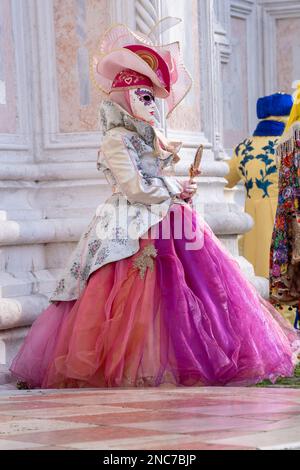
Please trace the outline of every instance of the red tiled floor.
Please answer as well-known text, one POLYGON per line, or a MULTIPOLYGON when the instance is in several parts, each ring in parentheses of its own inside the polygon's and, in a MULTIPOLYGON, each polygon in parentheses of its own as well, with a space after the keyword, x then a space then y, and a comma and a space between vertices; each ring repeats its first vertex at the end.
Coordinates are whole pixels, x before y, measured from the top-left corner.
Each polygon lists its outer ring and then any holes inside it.
MULTIPOLYGON (((219 406, 221 401, 212 399, 207 399, 199 397, 199 398, 172 399, 166 400, 140 401, 127 402, 125 401, 111 401, 110 404, 112 406, 118 406, 128 408, 160 410, 163 409, 174 409, 179 410, 183 408, 202 406, 219 406)), ((232 403, 238 403, 240 402, 234 401, 232 403)), ((243 406, 246 402, 242 402, 243 406)))
POLYGON ((45 451, 52 450, 75 450, 69 447, 65 447, 61 446, 56 445, 58 446, 42 446, 34 448, 30 448, 30 450, 47 450, 45 451))
POLYGON ((277 423, 269 421, 264 422, 260 420, 248 419, 241 417, 225 417, 207 416, 201 417, 196 416, 192 418, 187 418, 184 420, 170 420, 166 421, 160 420, 146 422, 123 424, 126 426, 137 429, 146 430, 161 431, 167 433, 175 432, 185 434, 194 434, 201 433, 212 430, 226 430, 234 428, 238 434, 242 431, 248 431, 255 432, 272 429, 276 428, 277 423))
POLYGON ((234 416, 247 415, 252 416, 252 414, 259 414, 262 416, 266 416, 270 413, 283 412, 290 414, 300 413, 300 404, 280 403, 267 403, 251 402, 253 403, 246 402, 242 403, 238 402, 228 402, 226 403, 220 403, 215 406, 208 406, 186 407, 182 407, 181 411, 191 412, 204 414, 212 416, 234 416))
POLYGON ((192 450, 255 450, 255 448, 253 447, 240 446, 228 445, 220 445, 208 444, 204 442, 197 442, 199 443, 192 442, 190 443, 188 442, 182 445, 177 445, 176 447, 172 446, 159 446, 158 445, 157 450, 187 450, 185 449, 192 450))
POLYGON ((180 419, 184 420, 188 417, 191 418, 195 416, 195 414, 183 413, 185 414, 176 411, 152 410, 146 410, 144 411, 136 411, 121 413, 122 414, 115 413, 101 414, 97 415, 83 416, 68 416, 66 411, 65 416, 59 417, 59 421, 65 421, 101 425, 118 425, 123 422, 128 424, 130 423, 134 423, 151 421, 161 419, 165 420, 180 419))
MULTIPOLYGON (((31 411, 29 410, 44 409, 45 407, 45 402, 26 400, 24 400, 24 401, 16 403, 0 404, 0 415, 2 411, 8 412, 7 411, 23 410, 26 410, 31 411)), ((59 403, 54 403, 48 400, 46 403, 46 407, 49 408, 57 408, 63 406, 59 403)), ((63 407, 72 407, 72 405, 68 403, 67 403, 63 405, 65 406, 63 407)))
POLYGON ((142 436, 156 436, 161 434, 163 436, 159 431, 134 429, 114 427, 101 427, 100 426, 93 428, 88 428, 84 427, 77 429, 60 430, 47 432, 47 431, 35 433, 27 433, 15 435, 10 435, 8 439, 17 441, 43 444, 48 445, 56 445, 54 444, 62 445, 71 443, 92 441, 99 440, 104 441, 112 439, 133 438, 142 436))
MULTIPOLYGON (((95 395, 97 396, 97 392, 87 392, 81 393, 76 391, 75 394, 71 392, 60 393, 58 392, 54 394, 52 390, 52 393, 47 394, 47 391, 43 391, 38 395, 34 395, 36 396, 38 401, 44 401, 62 399, 66 399, 66 401, 69 399, 80 398, 89 397, 95 395)), ((20 396, 12 396, 8 397, 9 400, 14 402, 22 401, 28 399, 30 396, 31 391, 30 390, 27 394, 20 396)))
POLYGON ((14 416, 10 416, 2 415, 0 413, 0 427, 1 425, 1 424, 13 421, 16 421, 18 418, 14 416))
POLYGON ((58 448, 63 450, 72 449, 191 449, 232 449, 259 448, 262 441, 269 446, 273 438, 277 447, 290 438, 295 445, 300 433, 300 390, 216 387, 206 388, 181 388, 168 389, 122 389, 30 391, 0 393, 0 449, 20 449, 24 448, 45 450, 58 448))

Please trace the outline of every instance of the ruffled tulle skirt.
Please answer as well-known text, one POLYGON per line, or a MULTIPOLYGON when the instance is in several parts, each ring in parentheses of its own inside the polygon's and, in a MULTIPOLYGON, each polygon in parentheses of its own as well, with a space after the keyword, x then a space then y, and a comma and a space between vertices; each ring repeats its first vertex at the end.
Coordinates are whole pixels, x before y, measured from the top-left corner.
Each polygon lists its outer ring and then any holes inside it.
POLYGON ((80 298, 75 301, 61 301, 48 307, 36 320, 11 366, 12 373, 33 387, 49 388, 74 387, 156 386, 165 383, 180 385, 250 385, 265 379, 275 380, 279 376, 292 376, 299 340, 296 333, 268 302, 264 301, 244 277, 238 265, 197 213, 185 205, 173 204, 167 217, 148 232, 148 238, 140 238, 140 250, 132 256, 103 266, 92 274, 80 298))

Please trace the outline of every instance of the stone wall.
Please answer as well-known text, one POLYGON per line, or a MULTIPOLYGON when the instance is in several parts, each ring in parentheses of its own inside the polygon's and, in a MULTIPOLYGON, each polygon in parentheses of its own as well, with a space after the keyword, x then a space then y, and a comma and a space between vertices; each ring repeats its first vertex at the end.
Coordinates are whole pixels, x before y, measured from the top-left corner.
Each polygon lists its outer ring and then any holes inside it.
POLYGON ((0 313, 0 364, 9 364, 30 325, 47 304, 47 299, 66 260, 96 207, 109 195, 109 189, 101 175, 96 170, 96 154, 102 140, 98 127, 98 107, 102 97, 90 84, 88 64, 89 56, 96 48, 100 35, 111 22, 123 22, 146 33, 162 15, 181 15, 185 21, 159 40, 182 40, 185 60, 194 75, 194 89, 169 120, 168 136, 184 141, 182 157, 177 169, 178 177, 185 178, 192 158, 199 143, 204 145, 203 173, 199 179, 199 192, 195 202, 215 232, 237 258, 245 272, 262 292, 266 292, 266 283, 254 277, 252 267, 238 255, 237 236, 251 228, 251 221, 235 203, 241 197, 239 191, 223 194, 227 168, 224 159, 231 153, 231 148, 240 137, 251 131, 255 123, 254 102, 259 94, 290 86, 289 82, 299 67, 296 57, 299 46, 296 32, 300 14, 299 2, 234 0, 67 0, 1 0, 0 5, 0 313), (286 37, 279 47, 270 46, 270 36, 275 40, 282 34, 286 37), (294 40, 292 54, 286 53, 290 40, 294 40))

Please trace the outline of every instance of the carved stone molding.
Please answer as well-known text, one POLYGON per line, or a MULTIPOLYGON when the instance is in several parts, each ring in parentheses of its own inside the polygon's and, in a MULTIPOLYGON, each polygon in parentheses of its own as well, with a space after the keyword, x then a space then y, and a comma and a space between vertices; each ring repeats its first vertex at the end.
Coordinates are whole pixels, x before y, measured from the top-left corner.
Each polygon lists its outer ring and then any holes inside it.
POLYGON ((53 10, 53 4, 52 0, 43 0, 43 2, 36 0, 37 26, 39 50, 39 65, 42 108, 42 124, 43 142, 41 159, 55 161, 60 158, 58 150, 63 150, 67 151, 72 149, 72 161, 83 161, 83 155, 81 149, 85 149, 86 160, 95 158, 95 149, 98 149, 101 138, 100 132, 86 132, 64 133, 59 131, 58 91, 57 86, 56 66, 55 59, 56 55, 53 10))
POLYGON ((158 0, 135 0, 135 6, 136 28, 137 30, 147 35, 149 32, 158 21, 159 19, 159 4, 158 0))
MULTIPOLYGON (((258 0, 258 8, 260 31, 260 48, 262 51, 262 58, 264 65, 263 81, 265 94, 270 94, 279 91, 277 80, 278 74, 276 56, 276 20, 300 17, 300 4, 299 0, 258 0)), ((295 79, 299 79, 300 77, 295 77, 295 79)))
POLYGON ((214 11, 215 15, 216 24, 218 27, 218 29, 222 29, 225 34, 226 34, 230 27, 230 17, 228 5, 228 2, 227 2, 223 0, 213 0, 214 11))
POLYGON ((217 54, 220 58, 221 63, 225 64, 228 63, 231 52, 231 48, 230 41, 228 34, 230 30, 230 10, 228 7, 228 3, 221 0, 214 0, 213 4, 214 6, 214 38, 217 49, 217 54))
MULTIPOLYGON (((29 77, 30 72, 29 67, 30 62, 29 57, 29 47, 30 49, 29 39, 25 29, 28 19, 27 4, 29 0, 11 0, 10 4, 11 8, 12 24, 12 28, 14 43, 14 60, 16 71, 16 76, 8 79, 15 80, 16 84, 17 113, 18 115, 19 128, 17 133, 0 134, 0 161, 4 161, 10 159, 14 156, 20 156, 23 161, 27 154, 31 158, 30 154, 31 146, 31 114, 29 106, 31 98, 30 94, 29 77)), ((6 52, 2 51, 3 55, 6 52)))
POLYGON ((134 0, 110 0, 110 11, 112 23, 122 23, 127 25, 131 28, 135 30, 136 26, 135 5, 134 0))
POLYGON ((230 11, 231 17, 239 18, 246 21, 246 32, 247 36, 246 40, 247 44, 247 79, 248 109, 248 122, 249 128, 248 130, 250 135, 257 122, 256 112, 256 108, 251 104, 255 103, 261 92, 259 85, 261 82, 261 72, 257 56, 255 52, 259 49, 256 31, 257 29, 257 18, 256 1, 251 0, 231 0, 230 11))

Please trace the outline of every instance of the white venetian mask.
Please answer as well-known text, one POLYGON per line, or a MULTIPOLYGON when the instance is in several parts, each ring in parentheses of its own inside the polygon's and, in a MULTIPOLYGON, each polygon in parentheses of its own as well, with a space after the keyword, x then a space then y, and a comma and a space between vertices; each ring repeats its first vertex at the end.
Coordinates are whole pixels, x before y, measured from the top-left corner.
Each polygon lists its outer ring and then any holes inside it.
POLYGON ((129 89, 129 99, 131 108, 134 116, 151 124, 152 125, 157 125, 160 119, 159 111, 156 105, 154 96, 152 90, 146 87, 140 87, 142 88, 129 89))

